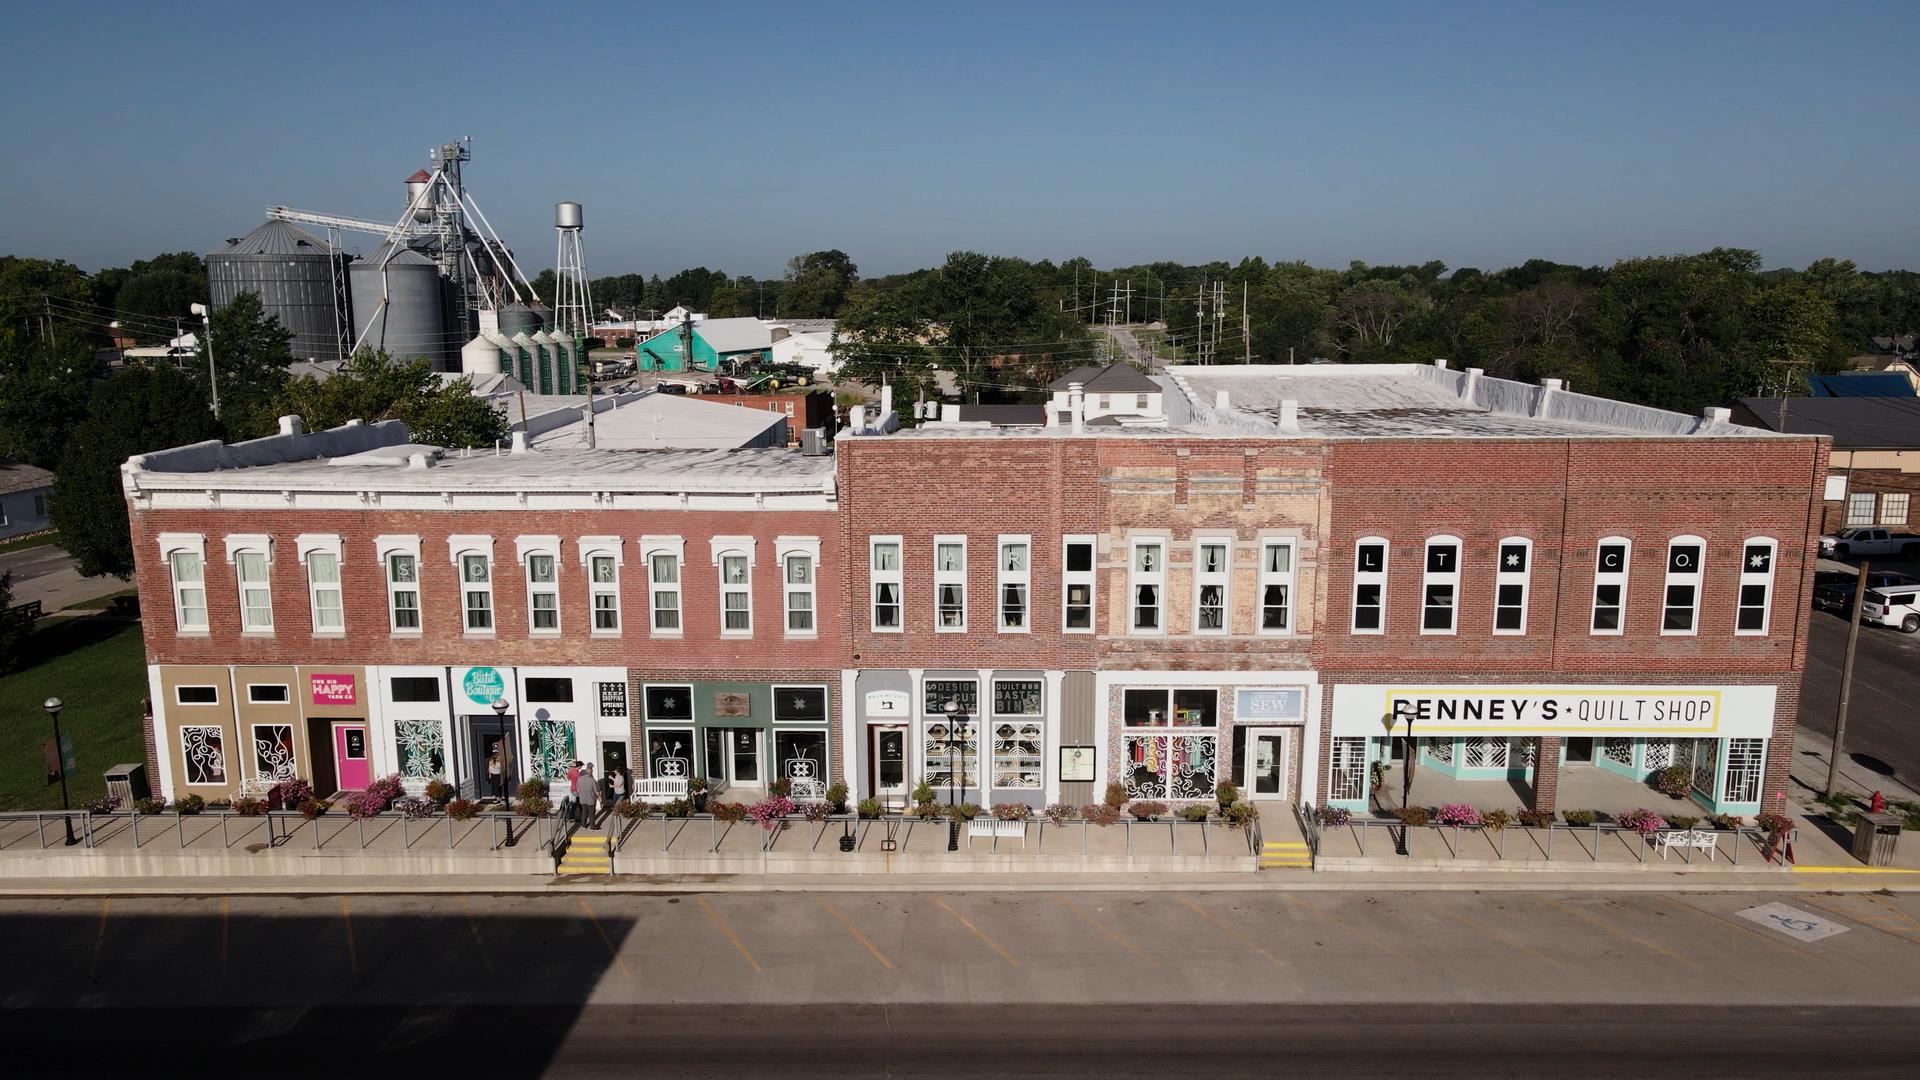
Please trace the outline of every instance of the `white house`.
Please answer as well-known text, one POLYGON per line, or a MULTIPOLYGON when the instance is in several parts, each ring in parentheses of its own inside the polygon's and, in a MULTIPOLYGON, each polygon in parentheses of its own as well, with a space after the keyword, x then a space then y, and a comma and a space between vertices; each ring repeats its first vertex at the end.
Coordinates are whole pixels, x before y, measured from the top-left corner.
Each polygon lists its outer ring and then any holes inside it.
POLYGON ((831 331, 803 331, 790 333, 785 337, 775 340, 772 345, 772 358, 775 363, 800 365, 822 374, 832 374, 840 368, 840 362, 830 352, 832 337, 831 331))

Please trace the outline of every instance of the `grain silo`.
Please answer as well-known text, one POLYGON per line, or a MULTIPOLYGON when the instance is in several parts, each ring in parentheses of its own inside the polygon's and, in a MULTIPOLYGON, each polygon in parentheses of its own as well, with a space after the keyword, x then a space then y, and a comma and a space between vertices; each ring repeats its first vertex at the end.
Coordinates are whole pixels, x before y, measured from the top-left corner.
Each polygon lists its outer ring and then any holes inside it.
POLYGON ((458 354, 447 321, 446 287, 436 261, 413 249, 382 244, 349 265, 355 320, 353 336, 357 346, 385 351, 396 360, 409 361, 425 356, 435 371, 448 370, 448 354, 458 354))
POLYGON ((286 221, 269 220, 242 237, 231 239, 205 256, 213 308, 222 309, 245 291, 258 294, 265 314, 273 316, 294 335, 289 349, 294 360, 335 360, 344 356, 351 342, 351 315, 347 301, 346 256, 334 250, 327 242, 286 221))

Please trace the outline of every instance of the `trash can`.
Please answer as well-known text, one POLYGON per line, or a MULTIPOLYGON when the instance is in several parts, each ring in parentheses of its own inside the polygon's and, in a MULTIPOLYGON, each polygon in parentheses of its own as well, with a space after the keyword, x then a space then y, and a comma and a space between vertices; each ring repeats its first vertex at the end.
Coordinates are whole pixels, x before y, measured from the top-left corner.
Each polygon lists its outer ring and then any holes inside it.
POLYGON ((105 771, 107 795, 119 796, 121 809, 130 810, 134 801, 148 797, 149 792, 144 763, 117 765, 105 771))
POLYGON ((1904 827, 1902 818, 1889 814, 1862 813, 1857 824, 1852 850, 1853 855, 1864 864, 1875 866, 1893 866, 1899 835, 1904 827))

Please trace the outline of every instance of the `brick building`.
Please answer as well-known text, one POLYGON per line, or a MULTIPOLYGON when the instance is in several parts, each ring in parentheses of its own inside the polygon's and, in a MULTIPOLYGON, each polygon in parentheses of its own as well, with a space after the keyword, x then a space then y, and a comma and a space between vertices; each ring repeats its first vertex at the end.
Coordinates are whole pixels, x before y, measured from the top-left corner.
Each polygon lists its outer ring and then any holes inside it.
POLYGON ((1731 409, 1734 422, 1774 431, 1827 436, 1832 439, 1830 468, 1825 482, 1822 532, 1831 534, 1848 527, 1881 526, 1909 532, 1917 523, 1910 505, 1920 490, 1920 398, 1908 397, 1835 397, 1778 399, 1744 398, 1731 409))
POLYGON ((1728 424, 1722 411, 1690 417, 1423 365, 1172 368, 1155 408, 1107 425, 1090 421, 1083 386, 1041 427, 934 425, 884 435, 886 423, 842 433, 833 458, 786 450, 658 451, 558 449, 464 455, 411 446, 391 423, 141 456, 126 469, 155 700, 155 772, 168 794, 229 792, 243 779, 294 772, 342 789, 389 770, 486 793, 489 761, 503 747, 514 777, 544 776, 573 754, 655 775, 704 774, 750 795, 773 776, 822 775, 898 805, 919 779, 970 802, 1085 803, 1116 780, 1137 800, 1200 801, 1229 779, 1258 799, 1367 806, 1377 766, 1391 776, 1413 752, 1426 779, 1481 805, 1552 805, 1562 781, 1616 780, 1626 798, 1654 770, 1689 765, 1703 807, 1750 814, 1783 789, 1807 634, 1805 618, 1829 441, 1728 424))

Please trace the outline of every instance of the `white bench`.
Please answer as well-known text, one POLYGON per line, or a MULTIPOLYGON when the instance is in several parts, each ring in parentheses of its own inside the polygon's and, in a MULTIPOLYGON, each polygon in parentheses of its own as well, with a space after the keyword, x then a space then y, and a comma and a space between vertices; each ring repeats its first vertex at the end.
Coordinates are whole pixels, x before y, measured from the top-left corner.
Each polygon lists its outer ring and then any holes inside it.
POLYGON ((980 817, 967 823, 968 843, 970 848, 975 837, 1019 839, 1024 847, 1026 834, 1026 822, 1019 820, 1010 821, 986 817, 980 817))
POLYGON ((659 778, 636 778, 631 783, 631 792, 629 798, 634 801, 673 800, 682 800, 688 798, 688 780, 684 777, 661 777, 659 778))
POLYGON ((1676 830, 1659 833, 1654 837, 1664 861, 1672 849, 1685 849, 1702 850, 1708 853, 1710 861, 1714 860, 1717 853, 1717 835, 1711 830, 1676 830))

